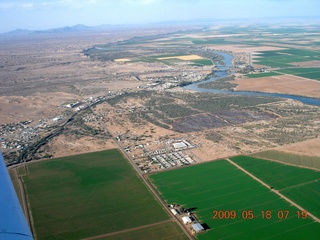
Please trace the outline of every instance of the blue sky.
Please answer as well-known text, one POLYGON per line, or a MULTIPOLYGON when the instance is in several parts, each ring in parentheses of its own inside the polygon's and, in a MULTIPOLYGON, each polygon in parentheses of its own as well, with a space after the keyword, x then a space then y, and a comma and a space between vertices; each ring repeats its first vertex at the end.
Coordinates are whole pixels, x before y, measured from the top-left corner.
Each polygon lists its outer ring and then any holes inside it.
POLYGON ((17 28, 36 29, 43 29, 66 26, 67 25, 83 24, 91 26, 103 24, 132 24, 149 23, 169 21, 179 21, 209 19, 215 20, 226 19, 280 17, 320 17, 320 0, 212 0, 0 0, 0 32, 10 31, 17 28))

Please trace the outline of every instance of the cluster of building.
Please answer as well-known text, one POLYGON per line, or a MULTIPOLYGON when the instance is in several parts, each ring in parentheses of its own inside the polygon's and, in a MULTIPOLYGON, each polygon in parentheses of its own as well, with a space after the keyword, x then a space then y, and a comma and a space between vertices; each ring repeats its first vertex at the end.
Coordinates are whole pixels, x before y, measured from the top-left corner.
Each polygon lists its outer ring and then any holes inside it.
POLYGON ((35 137, 36 138, 41 130, 37 127, 32 127, 28 125, 33 121, 25 121, 23 122, 22 122, 7 124, 0 125, 0 138, 1 148, 6 149, 22 149, 28 146, 28 142, 32 141, 35 137))
POLYGON ((146 77, 146 80, 148 80, 151 82, 143 85, 137 87, 141 89, 146 89, 159 91, 172 88, 179 86, 180 86, 181 83, 186 82, 197 82, 203 79, 206 75, 193 72, 183 72, 183 73, 177 76, 173 76, 169 75, 170 76, 156 77, 146 77))
POLYGON ((186 213, 180 213, 179 210, 177 210, 175 205, 173 204, 171 205, 170 206, 170 210, 175 217, 176 217, 184 223, 182 224, 189 225, 190 227, 190 229, 193 234, 199 233, 203 231, 205 231, 205 229, 198 221, 191 211, 187 210, 186 209, 186 213))
POLYGON ((99 96, 95 98, 94 97, 90 97, 85 100, 81 102, 77 101, 77 102, 70 103, 64 106, 68 107, 66 108, 71 108, 75 111, 79 111, 85 109, 101 102, 105 100, 113 98, 120 95, 124 94, 123 92, 119 91, 120 92, 109 91, 107 95, 103 96, 99 96))
POLYGON ((179 166, 188 165, 194 162, 194 160, 189 156, 182 153, 184 152, 178 151, 180 152, 175 152, 167 154, 158 155, 151 157, 152 161, 152 163, 158 165, 160 169, 170 168, 172 167, 179 166))
MULTIPOLYGON (((166 139, 168 140, 156 141, 158 145, 160 142, 165 145, 165 147, 154 150, 149 149, 150 144, 141 144, 134 148, 139 148, 144 152, 139 155, 136 154, 132 155, 133 159, 137 164, 140 169, 146 173, 154 170, 165 169, 175 167, 179 167, 185 165, 193 164, 195 161, 192 157, 185 153, 184 151, 196 147, 186 140, 182 139, 176 140, 178 139, 166 139)), ((130 152, 132 148, 128 147, 124 147, 125 151, 130 152)))

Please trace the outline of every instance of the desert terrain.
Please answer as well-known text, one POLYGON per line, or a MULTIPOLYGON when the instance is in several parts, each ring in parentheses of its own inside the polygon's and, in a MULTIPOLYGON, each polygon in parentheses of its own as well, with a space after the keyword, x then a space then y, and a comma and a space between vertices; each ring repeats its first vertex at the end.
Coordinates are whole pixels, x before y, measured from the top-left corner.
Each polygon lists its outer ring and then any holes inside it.
POLYGON ((279 75, 281 76, 262 77, 255 81, 252 81, 252 79, 244 78, 237 78, 233 83, 238 85, 234 90, 241 91, 255 91, 277 93, 281 93, 298 95, 317 98, 320 98, 320 91, 319 93, 320 85, 320 81, 312 80, 305 78, 292 75, 279 75))
MULTIPOLYGON (((188 159, 186 165, 247 153, 252 153, 275 148, 283 149, 287 151, 297 151, 293 144, 308 146, 308 141, 318 142, 320 106, 306 105, 298 101, 272 97, 252 97, 203 93, 186 90, 183 86, 206 79, 215 73, 223 61, 219 51, 233 55, 233 60, 227 75, 234 77, 227 78, 221 89, 227 89, 282 93, 319 98, 320 82, 314 72, 306 72, 308 68, 316 69, 319 61, 313 51, 317 51, 318 47, 311 48, 291 43, 290 48, 283 41, 292 41, 286 36, 276 45, 274 36, 269 34, 252 40, 252 33, 222 34, 224 27, 214 28, 204 33, 200 28, 190 27, 188 34, 174 27, 157 29, 147 28, 105 32, 16 36, 0 36, 1 45, 0 76, 1 81, 0 92, 0 147, 9 165, 30 160, 64 156, 118 147, 127 153, 142 171, 147 172, 160 170, 167 167, 157 161, 178 157, 188 159), (272 71, 276 75, 250 78, 251 74, 258 74, 272 71), (280 58, 283 67, 273 66, 274 60, 265 56, 280 58), (295 56, 292 65, 288 66, 283 56, 295 56), (293 68, 293 74, 285 74, 293 68), (306 57, 315 59, 305 62, 306 57), (179 156, 171 155, 179 151, 179 156)), ((317 35, 309 34, 303 41, 314 41, 318 39, 317 35)))

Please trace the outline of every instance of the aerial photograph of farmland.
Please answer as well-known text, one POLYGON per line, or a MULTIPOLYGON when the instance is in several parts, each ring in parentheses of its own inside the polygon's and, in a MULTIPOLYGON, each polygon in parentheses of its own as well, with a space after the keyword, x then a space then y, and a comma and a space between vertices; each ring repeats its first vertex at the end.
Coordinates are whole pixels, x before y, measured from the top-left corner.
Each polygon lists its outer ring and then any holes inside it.
POLYGON ((298 1, 246 0, 211 1, 165 0, 52 0, 6 1, 0 2, 0 29, 0 185, 2 191, 0 198, 0 239, 43 239, 174 240, 299 239, 313 240, 320 239, 320 4, 317 0, 298 1))

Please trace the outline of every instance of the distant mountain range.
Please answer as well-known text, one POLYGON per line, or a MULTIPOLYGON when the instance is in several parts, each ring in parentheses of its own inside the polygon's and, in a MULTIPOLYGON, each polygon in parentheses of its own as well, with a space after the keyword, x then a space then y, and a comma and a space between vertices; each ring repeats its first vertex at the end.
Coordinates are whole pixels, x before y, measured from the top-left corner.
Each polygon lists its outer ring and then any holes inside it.
POLYGON ((21 35, 40 34, 46 34, 63 33, 67 33, 86 32, 100 30, 106 29, 111 27, 111 25, 104 25, 96 26, 92 27, 80 24, 77 24, 79 25, 60 27, 62 28, 55 28, 44 30, 35 30, 21 29, 17 29, 9 32, 3 33, 0 35, 17 36, 21 35))

